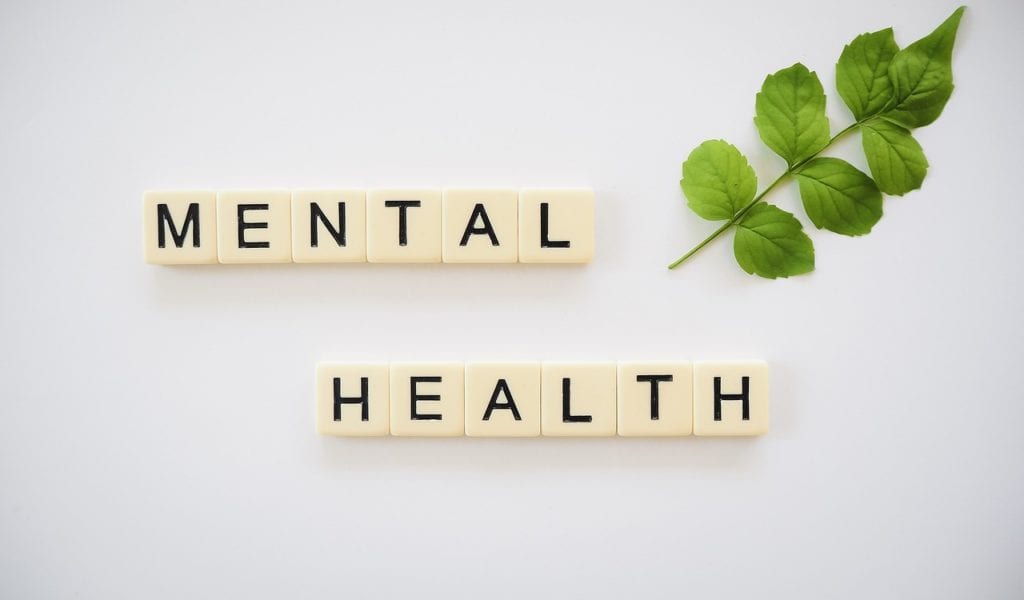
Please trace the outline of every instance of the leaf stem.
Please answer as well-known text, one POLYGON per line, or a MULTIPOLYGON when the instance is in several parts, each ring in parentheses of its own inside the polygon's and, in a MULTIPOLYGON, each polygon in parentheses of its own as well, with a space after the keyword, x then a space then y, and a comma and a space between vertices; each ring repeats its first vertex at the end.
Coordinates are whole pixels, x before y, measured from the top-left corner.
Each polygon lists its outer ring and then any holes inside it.
POLYGON ((835 134, 819 151, 799 162, 789 166, 786 171, 773 181, 732 217, 707 237, 675 261, 668 265, 668 269, 674 269, 680 265, 730 228, 740 223, 745 215, 782 181, 794 173, 807 163, 815 158, 839 139, 854 129, 875 118, 875 116, 871 115, 853 123, 835 134))

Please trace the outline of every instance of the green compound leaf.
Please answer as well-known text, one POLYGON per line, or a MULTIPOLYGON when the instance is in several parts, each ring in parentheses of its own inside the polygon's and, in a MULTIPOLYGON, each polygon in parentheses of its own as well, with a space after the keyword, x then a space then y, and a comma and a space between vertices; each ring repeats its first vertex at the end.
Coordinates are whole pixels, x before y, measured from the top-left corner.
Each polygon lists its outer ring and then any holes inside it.
POLYGON ((689 206, 700 217, 710 220, 729 220, 753 198, 756 191, 757 181, 753 170, 746 159, 737 148, 722 140, 707 140, 692 151, 682 166, 682 177, 680 184, 689 206))
POLYGON ((930 34, 897 53, 889 67, 889 76, 893 84, 895 95, 893 106, 884 113, 886 117, 910 129, 927 125, 935 121, 943 110, 954 88, 951 63, 952 51, 964 7, 959 7, 952 15, 930 34))
POLYGON ((873 120, 861 126, 863 148, 872 175, 882 193, 900 196, 920 188, 927 172, 928 162, 921 147, 908 130, 893 123, 883 120, 873 120))
POLYGON ((802 224, 791 214, 768 203, 759 203, 748 211, 737 226, 734 242, 734 254, 739 265, 748 273, 771 279, 807 273, 814 269, 814 249, 811 240, 803 231, 802 224))
POLYGON ((804 65, 799 63, 768 76, 755 100, 755 123, 762 141, 792 166, 816 154, 829 143, 829 123, 825 113, 826 100, 822 86, 816 74, 808 70, 804 65))
POLYGON ((735 226, 734 251, 738 264, 748 273, 772 279, 810 272, 815 268, 814 249, 801 224, 792 214, 764 202, 765 197, 792 177, 797 180, 805 212, 817 227, 853 237, 869 233, 882 216, 883 194, 901 195, 920 188, 930 166, 911 130, 937 120, 953 92, 952 52, 964 7, 960 8, 929 35, 900 50, 890 28, 858 36, 845 46, 836 65, 836 87, 856 120, 831 138, 824 91, 817 75, 798 63, 767 76, 756 98, 754 121, 762 141, 787 162, 787 168, 758 193, 756 177, 746 159, 736 148, 718 139, 703 143, 684 161, 681 186, 691 208, 703 218, 725 222, 667 266, 670 270, 678 267, 735 226), (843 160, 820 156, 835 140, 859 128, 871 177, 843 160))
POLYGON ((861 34, 844 48, 836 65, 836 85, 839 93, 857 120, 877 114, 893 99, 893 86, 888 74, 889 65, 899 48, 894 39, 891 27, 877 32, 861 34))
POLYGON ((867 234, 882 216, 882 195, 872 179, 845 161, 835 158, 817 158, 809 162, 794 173, 799 183, 799 188, 805 211, 816 227, 851 236, 867 234))

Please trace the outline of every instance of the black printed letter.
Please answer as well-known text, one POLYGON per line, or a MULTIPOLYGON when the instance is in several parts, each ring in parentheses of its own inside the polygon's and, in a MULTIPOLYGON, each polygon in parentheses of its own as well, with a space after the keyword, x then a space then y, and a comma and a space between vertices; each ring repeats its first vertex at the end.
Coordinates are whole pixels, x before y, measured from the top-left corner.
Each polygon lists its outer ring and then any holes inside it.
POLYGON ((250 229, 267 229, 269 224, 265 222, 255 223, 247 223, 245 220, 245 212, 249 210, 269 210, 269 205, 264 203, 262 204, 239 204, 237 207, 237 236, 239 248, 270 248, 270 241, 256 242, 249 242, 245 240, 245 230, 250 229))
POLYGON ((399 208, 399 246, 407 246, 407 208, 412 207, 420 207, 422 201, 416 200, 387 200, 384 207, 395 207, 399 208))
POLYGON ((562 418, 563 422, 592 422, 592 416, 588 415, 571 415, 570 396, 570 378, 562 378, 562 418))
POLYGON ((543 202, 540 205, 541 229, 541 248, 570 248, 570 242, 566 240, 549 240, 549 203, 543 202))
POLYGON ((172 220, 167 204, 161 202, 157 205, 158 223, 158 248, 165 248, 166 243, 165 236, 165 226, 170 228, 173 241, 177 248, 182 248, 189 229, 192 226, 192 247, 200 247, 199 207, 198 203, 190 203, 186 215, 185 221, 179 234, 172 220))
POLYGON ((483 204, 476 203, 459 245, 462 246, 467 246, 471 235, 482 234, 486 233, 489 236, 492 246, 498 246, 500 245, 483 204), (482 220, 483 224, 480 228, 474 226, 478 218, 482 220))
POLYGON ((342 380, 338 377, 333 378, 334 396, 334 409, 333 413, 335 421, 341 421, 341 410, 343 404, 361 404, 361 421, 369 421, 368 396, 368 377, 360 377, 361 392, 359 397, 343 397, 341 394, 342 380))
POLYGON ((311 203, 310 208, 310 233, 311 247, 318 248, 318 236, 317 219, 321 222, 335 241, 338 246, 342 247, 346 246, 346 206, 345 202, 338 202, 338 219, 339 225, 337 229, 334 228, 321 208, 318 203, 311 203))
POLYGON ((721 377, 714 377, 714 421, 721 421, 721 403, 723 400, 730 401, 742 400, 742 420, 749 420, 749 377, 743 376, 741 379, 742 390, 740 394, 721 394, 721 377))
POLYGON ((521 421, 521 416, 508 387, 507 381, 503 378, 498 380, 484 414, 483 418, 484 422, 490 420, 493 409, 511 409, 514 420, 521 421), (508 401, 498 404, 497 400, 500 393, 504 394, 508 401))
POLYGON ((659 382, 669 382, 673 381, 673 375, 636 375, 637 382, 648 382, 651 384, 650 389, 651 413, 651 420, 659 420, 659 382))
POLYGON ((443 379, 439 376, 414 376, 410 378, 410 412, 412 420, 442 420, 441 414, 419 414, 417 406, 417 401, 440 401, 440 395, 433 394, 427 395, 422 395, 417 393, 417 383, 440 383, 443 379))

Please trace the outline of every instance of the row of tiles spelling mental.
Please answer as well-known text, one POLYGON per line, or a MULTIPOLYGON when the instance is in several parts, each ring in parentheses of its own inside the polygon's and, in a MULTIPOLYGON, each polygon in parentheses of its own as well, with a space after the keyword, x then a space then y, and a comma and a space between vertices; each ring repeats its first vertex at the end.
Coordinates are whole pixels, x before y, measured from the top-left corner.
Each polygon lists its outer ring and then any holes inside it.
POLYGON ((322 362, 316 368, 316 429, 320 434, 348 436, 465 436, 494 437, 563 436, 744 436, 764 434, 768 428, 768 367, 764 361, 737 361, 581 363, 528 362, 512 363, 415 363, 372 364, 322 362))
POLYGON ((393 262, 398 263, 580 263, 591 261, 594 249, 594 195, 591 189, 342 189, 334 190, 194 191, 152 191, 144 194, 144 238, 146 262, 156 264, 393 262))

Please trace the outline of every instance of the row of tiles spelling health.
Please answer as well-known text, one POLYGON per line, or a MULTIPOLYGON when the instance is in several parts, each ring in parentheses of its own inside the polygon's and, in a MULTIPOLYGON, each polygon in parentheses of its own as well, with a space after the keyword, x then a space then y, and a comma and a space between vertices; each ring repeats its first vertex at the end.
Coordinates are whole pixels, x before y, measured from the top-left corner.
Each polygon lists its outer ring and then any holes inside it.
POLYGON ((594 195, 591 189, 374 189, 226 191, 153 191, 144 193, 144 245, 146 262, 156 264, 393 262, 398 263, 580 263, 591 261, 594 249, 594 195))
POLYGON ((316 429, 320 434, 348 436, 465 436, 494 437, 567 436, 746 436, 764 434, 768 428, 769 379, 767 363, 756 361, 677 361, 598 363, 519 362, 501 363, 407 363, 373 364, 322 362, 316 368, 316 429))

